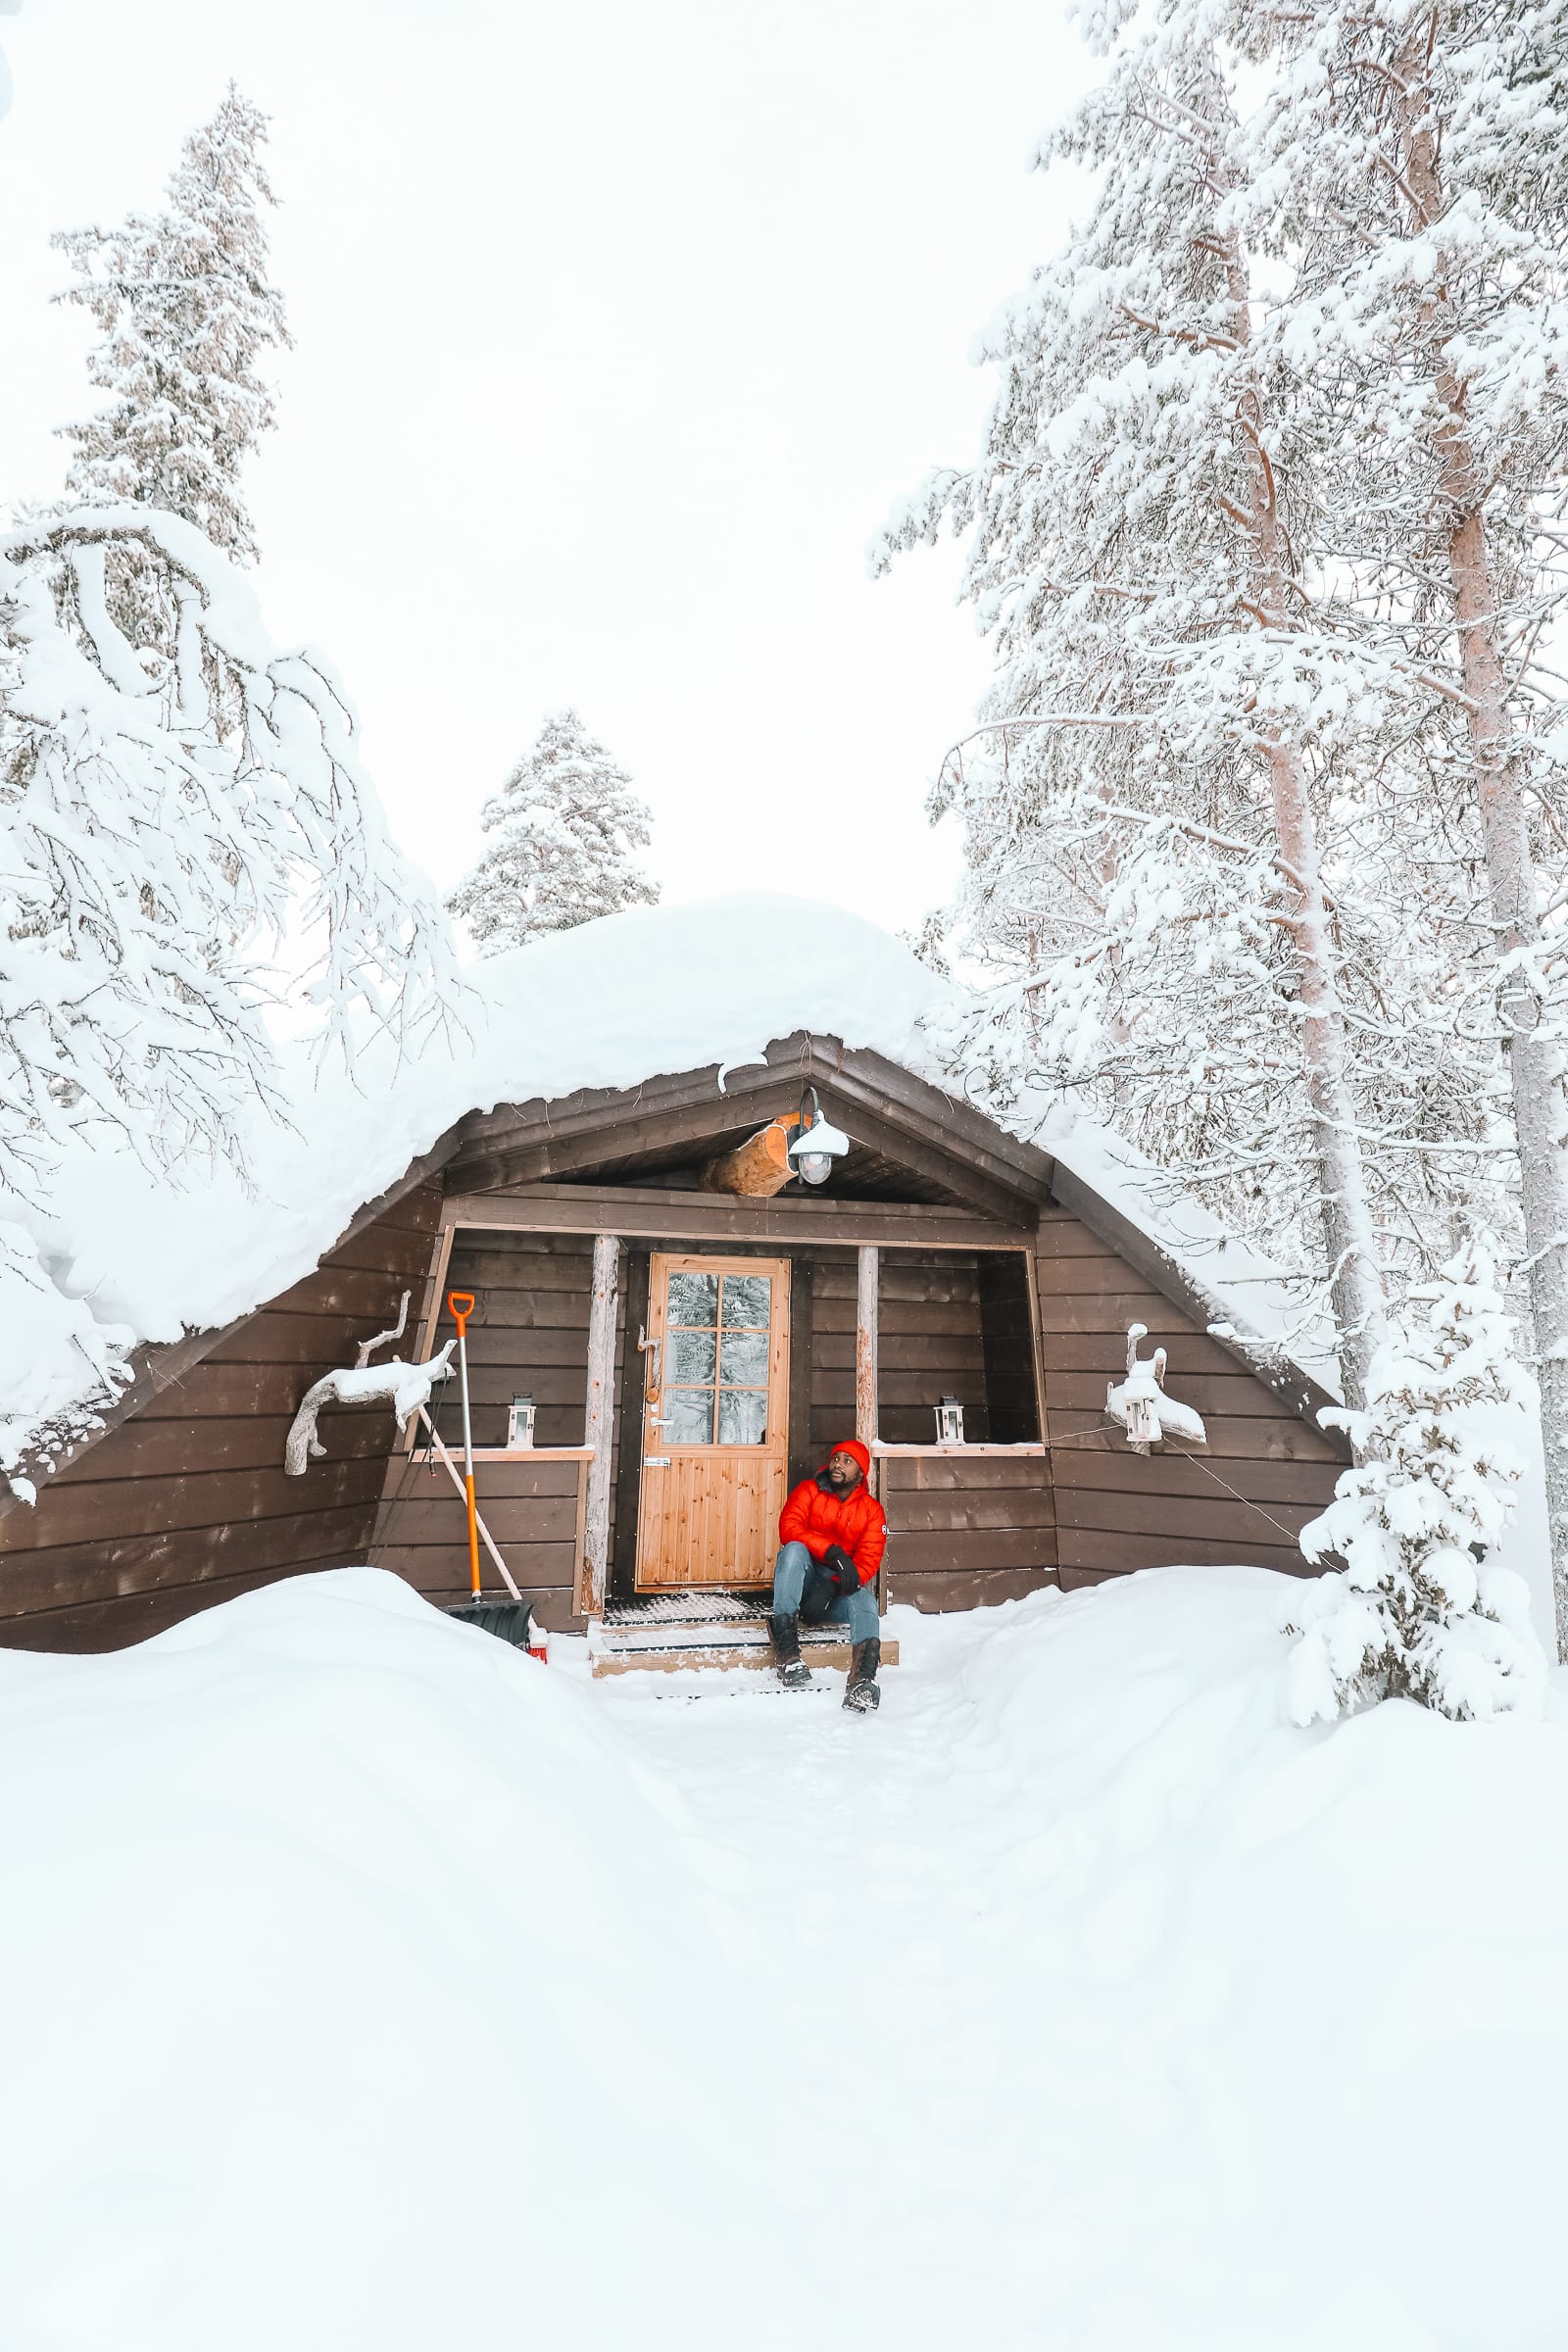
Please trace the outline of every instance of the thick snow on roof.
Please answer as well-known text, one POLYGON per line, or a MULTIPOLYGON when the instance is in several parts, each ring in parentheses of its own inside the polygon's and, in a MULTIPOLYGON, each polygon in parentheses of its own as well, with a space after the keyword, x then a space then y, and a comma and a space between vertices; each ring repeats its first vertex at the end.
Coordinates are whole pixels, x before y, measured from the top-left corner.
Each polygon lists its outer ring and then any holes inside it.
POLYGON ((222 1324, 270 1299, 313 1268, 362 1205, 387 1188, 460 1117, 498 1102, 558 1098, 584 1087, 624 1087, 662 1073, 757 1062, 769 1042, 803 1028, 876 1050, 907 1067, 938 1076, 937 1056, 921 1033, 922 1016, 952 1004, 955 992, 885 931, 837 907, 793 897, 745 894, 693 906, 633 909, 495 958, 473 971, 471 996, 454 1010, 465 1026, 400 1067, 362 1057, 358 1086, 285 1052, 296 1130, 259 1120, 247 1143, 252 1191, 228 1169, 193 1168, 179 1188, 116 1150, 82 1148, 69 1160, 43 1215, 12 1204, 0 1229, 0 1468, 12 1466, 44 1436, 67 1441, 90 1423, 90 1398, 103 1396, 106 1371, 140 1342, 166 1342, 222 1324))
POLYGON ((1336 1398, 1342 1395, 1333 1333, 1314 1283, 1228 1230, 1221 1219, 1182 1187, 1179 1175, 1159 1166, 1104 1125, 1058 1113, 1046 1118, 1036 1138, 1062 1166, 1071 1170, 1180 1266, 1212 1309, 1211 1330, 1257 1339, 1309 1373, 1336 1398))

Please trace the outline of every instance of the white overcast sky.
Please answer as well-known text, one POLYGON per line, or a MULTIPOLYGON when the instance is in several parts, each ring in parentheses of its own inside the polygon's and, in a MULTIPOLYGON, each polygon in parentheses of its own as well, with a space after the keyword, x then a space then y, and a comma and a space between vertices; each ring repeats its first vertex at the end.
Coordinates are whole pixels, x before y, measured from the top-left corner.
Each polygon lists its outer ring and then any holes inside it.
POLYGON ((0 499, 57 493, 66 456, 51 429, 94 400, 81 368, 90 322, 47 301, 63 272, 49 230, 157 205, 183 133, 213 110, 230 74, 272 115, 273 256, 297 346, 279 362, 280 424, 251 473, 263 607, 275 638, 320 644, 361 709, 367 757, 401 840, 448 887, 479 847, 478 811, 551 709, 570 700, 627 765, 655 812, 654 869, 668 899, 775 886, 842 902, 897 928, 949 889, 955 847, 927 829, 921 804, 941 752, 967 720, 987 668, 947 550, 906 558, 890 581, 869 581, 863 550, 891 504, 934 464, 972 457, 991 381, 967 363, 972 334, 1057 240, 1072 191, 1026 170, 1031 145, 1092 73, 1061 0, 24 0, 2 26, 16 91, 0 134, 0 499))

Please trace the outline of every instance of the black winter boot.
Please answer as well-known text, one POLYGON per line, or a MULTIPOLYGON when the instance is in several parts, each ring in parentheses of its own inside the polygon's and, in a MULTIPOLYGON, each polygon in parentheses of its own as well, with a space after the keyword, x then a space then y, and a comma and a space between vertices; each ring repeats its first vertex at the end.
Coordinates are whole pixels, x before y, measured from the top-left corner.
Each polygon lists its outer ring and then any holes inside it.
POLYGON ((875 1711, 880 1704, 880 1690, 876 1680, 880 1659, 880 1640, 873 1639, 853 1646, 852 1661, 843 1703, 845 1708, 864 1713, 875 1711))
POLYGON ((802 1657, 799 1635, 799 1619, 797 1614, 772 1614, 768 1622, 778 1677, 783 1686, 790 1689, 803 1688, 810 1683, 810 1674, 802 1657))

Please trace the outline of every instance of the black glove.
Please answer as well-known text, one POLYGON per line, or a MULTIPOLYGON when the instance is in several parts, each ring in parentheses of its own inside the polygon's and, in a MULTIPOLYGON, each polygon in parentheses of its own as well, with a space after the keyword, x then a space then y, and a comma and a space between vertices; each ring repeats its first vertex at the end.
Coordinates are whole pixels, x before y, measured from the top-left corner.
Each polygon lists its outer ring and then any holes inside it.
POLYGON ((825 1564, 813 1562, 804 1581, 799 1616, 805 1624, 814 1625, 823 1622, 839 1596, 840 1589, 835 1577, 825 1564))
POLYGON ((858 1571, 851 1557, 840 1544, 835 1544, 828 1547, 822 1564, 834 1581, 840 1593, 851 1593, 858 1590, 861 1582, 858 1571))

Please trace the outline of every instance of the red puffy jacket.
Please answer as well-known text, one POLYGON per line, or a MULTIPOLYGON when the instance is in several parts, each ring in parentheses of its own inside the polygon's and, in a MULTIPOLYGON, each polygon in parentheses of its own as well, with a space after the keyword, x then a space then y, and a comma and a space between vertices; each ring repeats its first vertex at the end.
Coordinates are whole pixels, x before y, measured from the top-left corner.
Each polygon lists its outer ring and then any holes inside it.
POLYGON ((803 1543, 814 1559, 820 1561, 832 1544, 839 1544, 853 1560, 862 1586, 876 1575, 886 1544, 885 1513, 867 1486, 871 1461, 867 1447, 858 1441, 842 1441, 829 1450, 851 1452, 861 1466, 861 1481, 845 1495, 822 1483, 826 1471, 803 1482, 789 1495, 779 1518, 780 1541, 803 1543))

